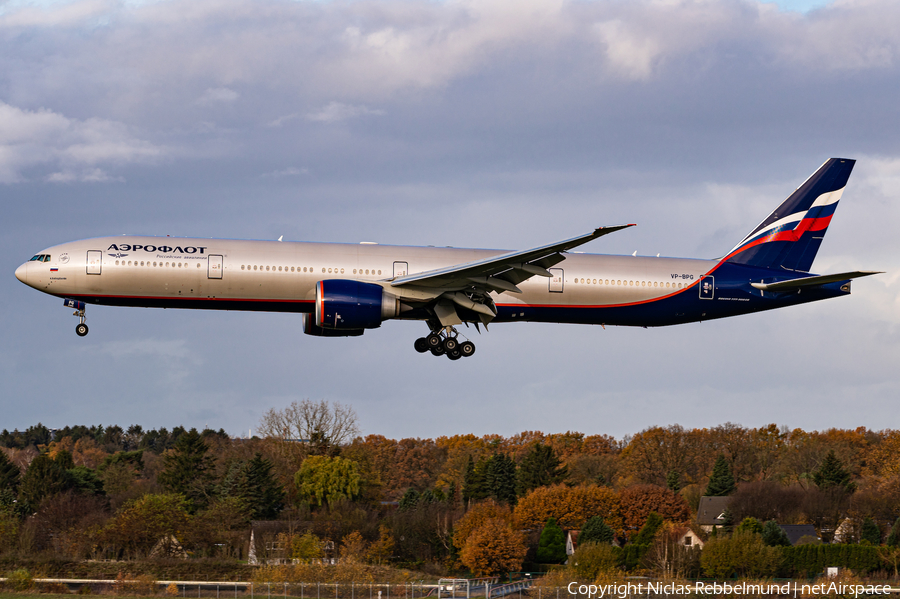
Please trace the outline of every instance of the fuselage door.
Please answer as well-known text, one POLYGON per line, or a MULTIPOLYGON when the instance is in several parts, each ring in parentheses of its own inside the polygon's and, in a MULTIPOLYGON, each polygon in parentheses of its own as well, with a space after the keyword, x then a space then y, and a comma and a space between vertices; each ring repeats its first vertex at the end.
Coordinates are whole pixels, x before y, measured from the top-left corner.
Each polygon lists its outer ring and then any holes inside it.
POLYGON ((549 291, 552 292, 562 293, 564 284, 564 269, 551 268, 547 270, 553 275, 549 280, 549 291))
POLYGON ((395 261, 393 264, 393 274, 394 278, 405 276, 408 274, 408 263, 406 262, 395 261))
POLYGON ((715 285, 713 276, 704 276, 700 278, 699 293, 699 298, 710 300, 714 299, 714 295, 715 285))
POLYGON ((87 250, 86 273, 88 274, 101 275, 102 251, 96 250, 87 250))
POLYGON ((208 260, 208 279, 223 279, 223 255, 209 255, 208 260))

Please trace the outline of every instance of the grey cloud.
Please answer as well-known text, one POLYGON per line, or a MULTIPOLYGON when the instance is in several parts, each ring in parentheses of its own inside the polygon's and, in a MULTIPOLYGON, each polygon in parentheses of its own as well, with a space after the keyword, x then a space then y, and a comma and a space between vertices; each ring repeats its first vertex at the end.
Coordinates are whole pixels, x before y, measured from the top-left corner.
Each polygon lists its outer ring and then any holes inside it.
POLYGON ((165 154, 164 148, 134 137, 123 124, 96 118, 81 120, 70 119, 60 114, 44 109, 35 111, 25 110, 0 102, 0 183, 15 183, 22 180, 24 171, 32 167, 43 165, 61 165, 69 168, 62 174, 49 175, 51 181, 72 180, 97 181, 108 178, 99 168, 88 169, 83 176, 73 175, 71 168, 109 164, 155 161, 165 154))
POLYGON ((597 3, 502 0, 447 2, 308 2, 224 0, 176 0, 147 3, 76 2, 40 10, 5 6, 0 21, 0 166, 7 229, 0 240, 0 371, 7 428, 44 421, 205 425, 246 432, 267 408, 307 397, 353 403, 367 432, 398 435, 581 429, 623 435, 657 422, 705 426, 731 420, 754 426, 774 421, 795 426, 890 426, 898 390, 900 263, 896 249, 900 171, 896 91, 900 86, 895 32, 900 6, 889 0, 844 1, 802 14, 747 0, 597 3), (90 343, 74 337, 71 311, 13 279, 14 267, 41 249, 62 241, 124 232, 223 237, 521 248, 570 237, 597 225, 637 222, 639 226, 591 243, 586 252, 712 257, 724 254, 830 155, 859 159, 814 267, 827 273, 868 267, 889 273, 854 282, 851 298, 729 320, 656 330, 540 325, 497 326, 479 337, 476 357, 454 364, 417 355, 410 344, 425 329, 421 323, 391 322, 355 340, 304 337, 296 315, 89 308, 90 343), (57 401, 62 384, 69 403, 57 401))

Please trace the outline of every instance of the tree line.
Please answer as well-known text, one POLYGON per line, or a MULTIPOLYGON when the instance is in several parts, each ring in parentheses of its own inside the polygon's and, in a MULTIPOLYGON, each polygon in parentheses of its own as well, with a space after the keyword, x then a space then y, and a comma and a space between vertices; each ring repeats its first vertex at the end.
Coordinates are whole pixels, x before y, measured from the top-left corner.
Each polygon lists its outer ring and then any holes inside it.
POLYGON ((438 570, 461 568, 480 573, 547 559, 549 546, 559 548, 559 535, 549 533, 541 551, 542 531, 548 530, 601 530, 603 560, 620 568, 650 567, 651 548, 642 552, 629 547, 651 547, 680 526, 694 527, 701 495, 728 495, 732 528, 749 518, 761 523, 811 524, 826 538, 843 525, 844 540, 884 546, 900 513, 900 431, 863 429, 792 430, 774 425, 753 428, 727 423, 713 428, 651 427, 620 440, 603 434, 522 432, 516 435, 461 435, 393 440, 378 434, 361 436, 353 408, 329 402, 302 401, 265 414, 253 438, 232 438, 223 431, 107 426, 69 426, 52 432, 42 424, 0 435, 0 552, 13 555, 53 554, 73 558, 139 558, 177 550, 189 555, 247 559, 248 532, 253 521, 281 521, 279 546, 285 557, 321 557, 328 545, 374 563, 406 563, 438 570), (653 517, 661 522, 648 541, 635 542, 653 517))

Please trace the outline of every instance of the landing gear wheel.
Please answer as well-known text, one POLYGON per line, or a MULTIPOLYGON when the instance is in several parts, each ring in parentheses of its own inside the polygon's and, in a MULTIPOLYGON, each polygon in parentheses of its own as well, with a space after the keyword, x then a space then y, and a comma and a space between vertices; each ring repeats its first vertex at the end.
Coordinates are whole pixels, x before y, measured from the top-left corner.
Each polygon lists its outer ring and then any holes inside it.
POLYGON ((455 349, 448 352, 447 351, 447 355, 450 360, 455 360, 453 361, 460 359, 462 356, 461 352, 457 349, 455 349))
POLYGON ((429 351, 429 346, 426 338, 418 338, 414 343, 415 350, 419 353, 424 353, 429 351))
POLYGON ((445 351, 442 345, 435 347, 430 348, 431 353, 435 356, 439 356, 444 354, 446 352, 445 351))
POLYGON ((459 345, 459 349, 458 350, 463 357, 468 357, 473 355, 475 351, 475 344, 470 341, 465 341, 459 345))
POLYGON ((458 349, 459 344, 456 338, 452 337, 447 337, 443 342, 443 346, 445 350, 449 353, 454 351, 458 349))
POLYGON ((440 335, 432 333, 425 338, 428 348, 433 349, 437 347, 442 347, 442 341, 440 335))
POLYGON ((89 331, 89 329, 87 325, 83 323, 79 323, 75 329, 77 336, 83 337, 87 335, 89 331))

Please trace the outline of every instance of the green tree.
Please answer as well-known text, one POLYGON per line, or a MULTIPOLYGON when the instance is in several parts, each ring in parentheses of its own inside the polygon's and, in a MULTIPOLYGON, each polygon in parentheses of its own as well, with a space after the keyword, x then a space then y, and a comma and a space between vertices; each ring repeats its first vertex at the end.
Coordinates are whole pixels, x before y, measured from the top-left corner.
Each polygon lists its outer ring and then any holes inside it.
POLYGON ((813 473, 813 481, 820 489, 825 490, 835 488, 841 488, 849 493, 853 493, 856 489, 856 485, 852 482, 850 473, 844 469, 843 464, 837 457, 834 450, 830 450, 823 461, 818 470, 813 473))
POLYGON ((464 475, 462 494, 463 501, 467 504, 472 501, 477 501, 485 499, 490 496, 485 480, 485 461, 481 460, 476 464, 470 454, 464 475))
POLYGON ((736 530, 739 532, 746 532, 758 534, 762 534, 764 529, 763 525, 759 521, 759 520, 753 517, 746 517, 741 521, 736 530))
POLYGON ((731 494, 736 490, 736 486, 731 467, 723 455, 720 454, 717 458, 705 493, 706 496, 725 496, 731 494))
POLYGON ((550 518, 544 526, 540 536, 537 553, 538 561, 542 563, 562 563, 566 558, 566 547, 565 538, 562 530, 557 524, 555 518, 550 518))
POLYGON ((0 489, 9 489, 13 494, 17 493, 21 476, 21 472, 18 466, 11 462, 4 451, 0 451, 0 489))
POLYGON ((680 491, 681 487, 680 475, 678 471, 672 470, 667 474, 666 481, 666 487, 676 493, 680 491))
POLYGON ((650 512, 645 523, 633 540, 632 543, 636 545, 648 545, 652 543, 657 533, 663 525, 663 518, 658 512, 650 512))
POLYGON ((766 546, 780 546, 787 547, 791 545, 789 538, 782 528, 774 520, 770 520, 765 523, 762 532, 762 537, 763 541, 766 546))
POLYGON ((76 490, 80 493, 91 495, 104 495, 104 483, 94 469, 83 466, 77 466, 66 471, 71 481, 72 488, 76 490))
POLYGON ((407 511, 415 509, 419 502, 420 495, 416 489, 409 487, 400 500, 398 509, 401 511, 407 511))
POLYGON ((861 540, 867 542, 872 545, 881 545, 882 534, 880 529, 876 522, 870 517, 866 517, 863 522, 861 530, 861 540))
POLYGON ((345 458, 322 456, 310 456, 304 460, 300 468, 295 475, 295 485, 301 497, 315 505, 331 504, 341 499, 354 499, 360 494, 360 477, 357 462, 345 458))
POLYGON ((517 468, 515 463, 507 454, 499 453, 492 456, 487 462, 485 470, 485 482, 491 494, 496 500, 512 505, 516 504, 517 496, 516 492, 517 468))
POLYGON ((178 438, 173 449, 163 457, 164 467, 157 480, 167 491, 184 496, 188 501, 189 510, 193 512, 207 506, 213 493, 214 469, 214 458, 208 454, 209 448, 194 427, 178 438))
POLYGON ((891 529, 886 541, 886 544, 892 547, 900 547, 900 518, 897 519, 891 529))
POLYGON ((568 468, 563 466, 552 447, 541 443, 534 443, 520 463, 517 475, 517 491, 520 497, 535 488, 563 482, 568 474, 568 468))
POLYGON ((581 528, 578 537, 578 542, 579 546, 589 543, 600 543, 611 544, 614 538, 614 532, 612 528, 607 525, 602 517, 598 516, 593 516, 587 520, 581 528))
POLYGON ((47 454, 43 453, 34 458, 23 476, 19 491, 20 497, 30 505, 32 509, 36 509, 44 498, 66 491, 72 487, 73 482, 66 469, 47 454))
POLYGON ((285 490, 275 479, 273 475, 273 464, 257 452, 254 457, 244 465, 237 487, 238 496, 246 502, 251 511, 251 518, 258 520, 270 520, 275 519, 284 506, 285 490))

